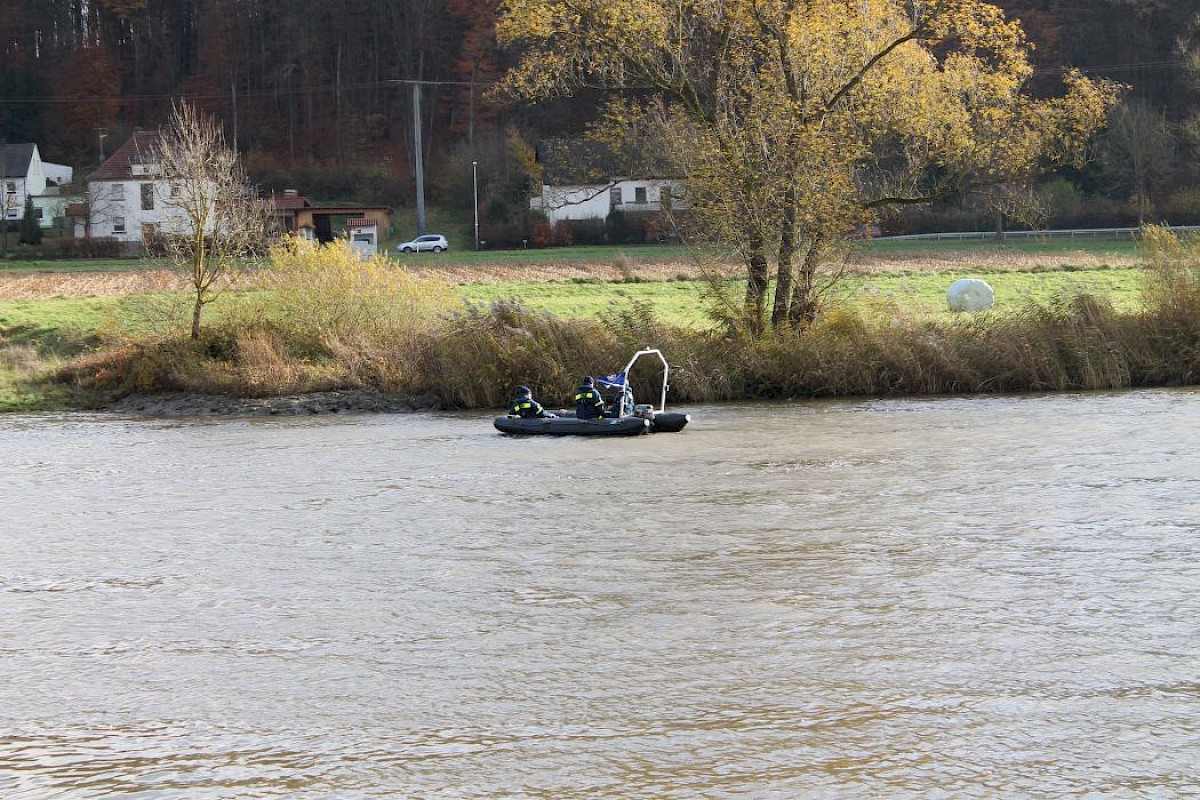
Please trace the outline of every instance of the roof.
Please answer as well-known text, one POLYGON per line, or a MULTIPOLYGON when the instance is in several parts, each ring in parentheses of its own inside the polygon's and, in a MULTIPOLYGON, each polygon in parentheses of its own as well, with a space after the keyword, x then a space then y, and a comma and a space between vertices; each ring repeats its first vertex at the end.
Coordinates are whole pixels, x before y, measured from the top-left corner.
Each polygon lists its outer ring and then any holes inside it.
POLYGON ((22 143, 20 144, 6 144, 0 145, 0 167, 3 171, 2 178, 26 178, 37 145, 30 143, 22 143))
POLYGON ((339 215, 344 214, 360 216, 373 211, 382 212, 389 215, 395 212, 391 206, 372 206, 362 205, 358 206, 346 205, 322 206, 310 206, 304 208, 315 216, 328 215, 339 215))
POLYGON ((295 193, 286 192, 281 195, 272 195, 273 204, 276 210, 285 211, 296 210, 302 208, 312 207, 310 201, 305 197, 295 193))
MULTIPOLYGON (((153 154, 162 135, 158 130, 153 131, 137 131, 123 144, 89 177, 89 181, 119 181, 135 179, 131 168, 133 164, 149 163, 153 161, 153 154)), ((142 179, 146 176, 139 176, 135 178, 142 179)))
POLYGON ((345 225, 351 227, 362 227, 375 226, 378 224, 378 220, 371 218, 351 218, 346 220, 345 225))

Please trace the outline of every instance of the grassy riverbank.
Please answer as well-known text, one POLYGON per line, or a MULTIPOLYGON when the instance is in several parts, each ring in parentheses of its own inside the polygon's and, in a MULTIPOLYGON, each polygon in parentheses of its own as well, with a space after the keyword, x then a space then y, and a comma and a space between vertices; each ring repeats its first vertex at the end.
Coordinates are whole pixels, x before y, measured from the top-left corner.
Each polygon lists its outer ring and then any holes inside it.
MULTIPOLYGON (((204 338, 198 344, 179 338, 186 303, 176 277, 155 269, 107 271, 25 269, 0 273, 0 410, 103 403, 126 394, 183 391, 258 396, 349 388, 432 395, 451 407, 492 407, 503 404, 512 385, 526 382, 553 403, 581 373, 613 370, 643 343, 661 347, 672 358, 674 402, 840 394, 1003 391, 1109 387, 1192 382, 1196 348, 1192 308, 1164 307, 1129 243, 1089 243, 1086 247, 1031 243, 1013 245, 879 242, 852 256, 849 272, 820 321, 801 338, 751 342, 716 331, 705 312, 710 285, 699 274, 719 268, 659 249, 538 251, 544 260, 474 253, 363 263, 326 252, 257 272, 208 311, 204 338), (994 311, 969 317, 945 311, 945 289, 956 277, 983 277, 997 292, 994 311)), ((1162 235, 1148 261, 1177 284, 1180 270, 1163 263, 1191 264, 1196 254, 1162 235)))

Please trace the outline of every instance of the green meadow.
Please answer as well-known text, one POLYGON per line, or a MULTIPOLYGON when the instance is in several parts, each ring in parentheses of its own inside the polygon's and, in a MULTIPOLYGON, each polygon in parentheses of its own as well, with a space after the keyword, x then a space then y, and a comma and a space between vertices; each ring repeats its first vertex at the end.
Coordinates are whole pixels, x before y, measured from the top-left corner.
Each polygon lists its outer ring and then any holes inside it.
MULTIPOLYGON (((1116 310, 1133 311, 1139 306, 1142 269, 1101 267, 1068 271, 993 271, 965 269, 936 273, 907 272, 880 274, 849 274, 831 291, 826 305, 865 312, 891 309, 918 316, 935 318, 954 316, 947 310, 946 295, 949 286, 959 278, 984 279, 995 292, 994 314, 1016 311, 1031 303, 1046 303, 1065 296, 1084 293, 1108 300, 1116 310)), ((458 285, 457 292, 467 301, 478 304, 516 298, 530 309, 566 318, 603 317, 616 310, 638 304, 649 306, 661 320, 686 327, 704 328, 710 325, 705 312, 705 282, 694 280, 648 282, 551 280, 534 282, 476 283, 458 285)), ((727 288, 732 297, 738 297, 745 284, 741 281, 731 281, 727 288)))

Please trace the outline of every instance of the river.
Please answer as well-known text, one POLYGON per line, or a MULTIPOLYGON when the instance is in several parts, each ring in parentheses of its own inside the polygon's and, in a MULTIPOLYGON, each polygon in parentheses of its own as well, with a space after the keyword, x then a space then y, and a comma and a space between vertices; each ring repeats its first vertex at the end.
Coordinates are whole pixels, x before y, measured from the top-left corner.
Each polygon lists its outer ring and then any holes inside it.
POLYGON ((527 800, 754 798, 1170 798, 1200 794, 1200 391, 1165 390, 1111 393, 698 406, 686 431, 621 440, 510 438, 495 433, 486 414, 391 414, 274 419, 145 419, 79 414, 0 417, 0 795, 4 800, 218 798, 509 798, 527 800))

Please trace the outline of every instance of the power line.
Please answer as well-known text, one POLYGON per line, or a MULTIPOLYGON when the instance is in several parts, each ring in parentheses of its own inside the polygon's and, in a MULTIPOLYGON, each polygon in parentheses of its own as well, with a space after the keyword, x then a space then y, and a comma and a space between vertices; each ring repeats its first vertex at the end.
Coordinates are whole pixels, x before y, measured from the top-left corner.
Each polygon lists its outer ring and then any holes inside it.
MULTIPOLYGON (((298 87, 268 88, 238 92, 238 99, 282 97, 291 97, 349 91, 358 91, 411 85, 489 88, 496 85, 495 81, 429 80, 405 79, 385 79, 378 81, 336 84, 322 84, 298 87)), ((218 101, 232 98, 232 92, 186 93, 79 95, 65 96, 39 95, 15 98, 0 96, 0 105, 32 105, 101 104, 127 102, 153 102, 174 100, 182 96, 198 101, 218 101)), ((1039 75, 1054 74, 1076 67, 1086 74, 1169 70, 1189 66, 1190 62, 1183 59, 1079 66, 1070 64, 1035 67, 1034 73, 1039 75)))
MULTIPOLYGON (((262 89, 238 92, 239 99, 245 98, 284 97, 386 88, 392 88, 398 85, 444 86, 489 88, 496 82, 432 80, 388 79, 380 81, 262 89)), ((231 92, 202 93, 188 92, 189 93, 124 94, 56 96, 46 95, 17 98, 0 97, 0 104, 14 105, 45 104, 99 104, 119 102, 151 102, 173 100, 182 96, 194 100, 221 100, 231 98, 231 92)))

